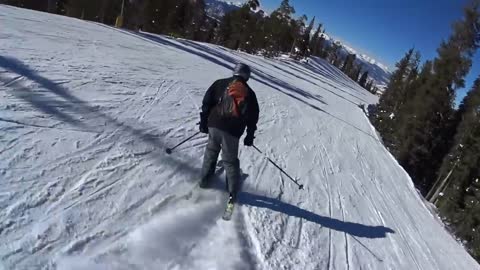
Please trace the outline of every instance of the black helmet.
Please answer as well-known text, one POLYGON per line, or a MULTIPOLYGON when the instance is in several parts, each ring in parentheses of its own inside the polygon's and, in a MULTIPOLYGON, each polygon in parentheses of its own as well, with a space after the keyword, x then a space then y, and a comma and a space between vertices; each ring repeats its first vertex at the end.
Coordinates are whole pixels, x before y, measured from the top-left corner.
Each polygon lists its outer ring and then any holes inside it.
POLYGON ((242 63, 238 63, 235 67, 233 73, 234 76, 237 76, 242 78, 246 81, 248 81, 250 77, 251 71, 250 67, 247 65, 242 63))

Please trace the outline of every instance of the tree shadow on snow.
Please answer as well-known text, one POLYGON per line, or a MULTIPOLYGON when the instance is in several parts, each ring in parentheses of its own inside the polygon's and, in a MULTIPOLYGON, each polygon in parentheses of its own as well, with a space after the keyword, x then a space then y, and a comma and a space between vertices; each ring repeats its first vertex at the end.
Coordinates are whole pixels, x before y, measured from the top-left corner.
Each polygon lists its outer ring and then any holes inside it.
POLYGON ((354 105, 358 105, 358 103, 333 91, 321 86, 315 82, 313 80, 314 80, 318 80, 327 85, 344 93, 362 101, 365 103, 367 103, 366 101, 338 87, 331 83, 330 83, 318 76, 315 77, 301 70, 288 61, 282 60, 282 63, 289 66, 293 69, 302 74, 303 74, 303 77, 300 76, 291 72, 286 69, 282 68, 277 65, 272 64, 272 66, 281 71, 290 75, 291 76, 295 77, 300 80, 306 81, 316 86, 320 89, 329 92, 338 97, 354 105), (306 77, 309 77, 313 79, 312 81, 306 77))
MULTIPOLYGON (((145 33, 136 33, 140 36, 151 40, 160 44, 173 47, 201 57, 207 60, 231 70, 233 70, 234 66, 238 61, 238 60, 225 53, 224 53, 219 50, 215 50, 208 46, 195 42, 187 40, 176 40, 173 42, 164 37, 162 37, 145 33)), ((294 86, 280 79, 253 69, 252 72, 252 79, 259 82, 280 92, 296 99, 318 110, 316 106, 307 101, 302 99, 303 98, 321 103, 321 104, 326 105, 321 96, 312 94, 304 90, 294 86)))
MULTIPOLYGON (((231 70, 238 61, 225 53, 223 53, 219 50, 215 50, 208 46, 192 41, 179 39, 171 40, 166 37, 146 33, 142 32, 140 33, 117 29, 104 26, 109 28, 134 37, 157 44, 172 47, 200 57, 213 63, 224 67, 231 70)), ((318 111, 328 115, 336 119, 370 137, 377 141, 378 139, 370 133, 361 129, 354 125, 326 111, 308 100, 319 102, 324 105, 327 105, 320 95, 315 95, 296 87, 284 81, 253 69, 253 75, 252 79, 280 92, 318 111)), ((339 95, 333 91, 327 90, 357 106, 358 104, 339 95)))
POLYGON ((45 114, 53 116, 64 122, 86 129, 86 126, 77 119, 64 111, 73 109, 73 103, 77 103, 81 102, 58 84, 46 78, 41 76, 20 61, 9 57, 0 56, 0 67, 19 76, 12 79, 0 74, 0 81, 7 87, 12 89, 11 93, 16 97, 25 101, 45 114), (54 99, 47 97, 42 91, 33 91, 29 88, 22 85, 21 81, 22 77, 28 79, 36 83, 41 87, 50 91, 61 99, 54 99))
POLYGON ((395 233, 395 231, 390 228, 382 226, 372 226, 351 222, 343 221, 336 219, 319 215, 296 206, 271 198, 246 192, 241 192, 238 197, 238 201, 240 204, 253 206, 255 207, 269 209, 273 211, 285 214, 289 216, 296 217, 315 223, 323 227, 337 231, 346 233, 352 236, 367 238, 385 238, 388 233, 395 233))
MULTIPOLYGON (((52 117, 64 123, 78 127, 74 131, 95 133, 99 134, 105 132, 105 128, 109 127, 117 133, 123 136, 131 136, 153 148, 145 153, 156 160, 161 165, 182 166, 181 173, 191 176, 198 176, 200 173, 200 169, 193 166, 193 158, 179 153, 178 152, 173 155, 167 155, 164 151, 167 145, 162 138, 167 136, 169 131, 164 131, 158 134, 157 128, 138 128, 127 124, 101 111, 101 107, 91 105, 87 102, 71 94, 69 90, 58 83, 47 78, 41 75, 17 59, 0 55, 0 67, 11 73, 18 75, 13 79, 0 73, 0 83, 9 90, 8 92, 17 98, 24 101, 43 113, 52 117), (22 77, 31 81, 39 85, 39 89, 32 89, 23 85, 21 82, 22 77), (90 122, 101 123, 106 125, 93 126, 82 120, 84 118, 90 122)), ((59 127, 57 123, 55 126, 42 126, 34 124, 27 124, 12 120, 0 118, 0 121, 39 128, 51 128, 61 130, 71 130, 71 129, 59 127)), ((143 122, 141 126, 146 126, 143 122)))
MULTIPOLYGON (((235 64, 240 61, 219 50, 213 50, 210 46, 188 40, 180 39, 170 40, 169 38, 144 32, 134 32, 125 30, 121 30, 111 27, 99 24, 99 25, 143 40, 148 41, 157 45, 161 45, 175 48, 202 58, 206 60, 230 70, 233 70, 235 64)), ((311 100, 326 105, 327 104, 320 95, 315 95, 294 86, 280 79, 261 72, 256 70, 252 70, 252 79, 274 89, 299 101, 317 110, 321 110, 320 108, 307 100, 311 100)))
MULTIPOLYGON (((267 209, 293 217, 301 218, 327 228, 337 231, 346 233, 355 238, 355 240, 359 242, 355 237, 370 238, 383 238, 387 237, 388 233, 395 233, 394 229, 382 226, 373 226, 340 220, 329 217, 322 216, 288 203, 282 202, 281 200, 251 193, 243 190, 250 190, 252 189, 246 182, 249 175, 242 172, 239 184, 238 203, 242 205, 247 205, 255 207, 267 209)), ((210 187, 210 189, 226 192, 226 183, 225 179, 220 177, 224 171, 222 167, 216 171, 215 176, 210 187)))
MULTIPOLYGON (((303 74, 307 77, 307 76, 312 78, 318 80, 334 89, 350 96, 354 98, 359 100, 364 103, 369 103, 364 99, 345 90, 332 83, 327 81, 326 78, 333 78, 336 76, 329 76, 323 73, 320 69, 314 68, 312 62, 316 62, 313 59, 309 64, 301 63, 297 63, 302 67, 315 74, 320 74, 323 76, 313 76, 306 71, 307 70, 302 70, 293 63, 288 61, 283 61, 283 63, 289 66, 299 72, 303 74)), ((313 82, 310 83, 317 85, 321 89, 329 92, 344 100, 353 104, 354 105, 358 105, 358 103, 327 88, 321 86, 313 82)), ((360 93, 365 96, 365 93, 360 92, 356 89, 348 85, 340 80, 335 82, 342 85, 346 88, 351 90, 356 93, 360 93)), ((344 80, 349 80, 356 84, 356 82, 345 76, 344 80)))
MULTIPOLYGON (((233 70, 235 63, 239 62, 238 60, 221 51, 220 49, 216 50, 212 49, 213 44, 205 45, 200 43, 182 39, 173 39, 166 37, 143 32, 136 32, 115 28, 101 24, 98 25, 151 43, 175 48, 202 58, 213 63, 221 66, 227 69, 233 70)), ((354 125, 328 112, 308 100, 312 100, 320 103, 324 105, 328 105, 320 95, 315 95, 294 86, 284 81, 264 73, 255 70, 252 70, 253 75, 252 79, 284 94, 318 111, 334 118, 355 129, 377 141, 379 140, 370 133, 361 129, 354 125)), ((326 90, 353 104, 357 107, 358 104, 339 95, 330 90, 326 90)), ((222 50, 226 50, 220 47, 222 50)))

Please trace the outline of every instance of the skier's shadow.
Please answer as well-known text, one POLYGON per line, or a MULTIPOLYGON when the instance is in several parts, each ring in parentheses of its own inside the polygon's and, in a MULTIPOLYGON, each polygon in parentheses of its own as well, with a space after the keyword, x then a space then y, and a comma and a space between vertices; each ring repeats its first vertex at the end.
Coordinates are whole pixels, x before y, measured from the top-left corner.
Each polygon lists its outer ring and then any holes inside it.
MULTIPOLYGON (((294 217, 297 217, 317 224, 323 227, 349 234, 352 236, 367 238, 385 238, 388 233, 395 233, 394 229, 382 226, 373 226, 340 220, 333 218, 319 215, 312 212, 276 199, 244 191, 245 182, 249 175, 241 172, 241 178, 239 184, 238 203, 241 205, 247 205, 255 207, 267 209, 294 217)), ((227 192, 227 182, 224 176, 224 169, 222 165, 222 161, 220 161, 215 172, 215 176, 212 180, 210 188, 221 191, 227 192)))
POLYGON ((268 209, 294 217, 297 217, 317 224, 330 229, 342 232, 347 233, 353 236, 368 238, 385 238, 388 233, 395 233, 395 231, 390 228, 382 226, 372 226, 351 222, 343 221, 336 219, 319 215, 290 204, 271 198, 246 192, 241 192, 238 196, 238 203, 240 204, 253 206, 255 207, 268 209))

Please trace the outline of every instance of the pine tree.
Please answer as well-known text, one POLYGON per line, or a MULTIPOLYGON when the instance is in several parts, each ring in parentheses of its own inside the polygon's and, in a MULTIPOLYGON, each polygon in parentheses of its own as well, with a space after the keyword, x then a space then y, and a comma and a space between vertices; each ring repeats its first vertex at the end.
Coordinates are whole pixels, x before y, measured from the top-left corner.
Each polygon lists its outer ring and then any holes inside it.
MULTIPOLYGON (((401 94, 393 104, 395 112, 393 115, 392 121, 385 122, 384 124, 389 126, 391 132, 386 134, 386 137, 389 136, 388 142, 390 143, 388 147, 392 153, 402 165, 408 159, 409 149, 409 141, 413 141, 416 135, 415 132, 412 132, 411 128, 421 125, 421 119, 416 116, 417 112, 421 107, 423 105, 412 102, 418 93, 419 89, 425 85, 430 80, 433 73, 433 61, 426 61, 417 77, 412 81, 403 85, 404 89, 401 94)), ((407 78, 411 78, 412 76, 408 74, 407 78)), ((416 73, 415 69, 413 72, 416 73)))
MULTIPOLYGON (((95 17, 95 20, 100 21, 98 22, 114 25, 117 17, 120 14, 121 10, 122 0, 101 0, 97 1, 99 5, 99 8, 95 17)), ((125 4, 126 5, 125 12, 130 12, 131 9, 128 1, 126 1, 125 4)), ((131 16, 124 16, 125 18, 129 18, 131 16)), ((127 24, 127 21, 123 22, 127 24)))
MULTIPOLYGON (((480 118, 479 112, 480 106, 480 76, 474 83, 473 87, 463 100, 456 113, 459 119, 461 119, 456 131, 456 134, 454 138, 452 148, 444 160, 438 174, 439 178, 438 180, 439 184, 437 188, 441 189, 447 183, 441 181, 446 181, 451 171, 455 170, 459 162, 463 157, 462 153, 471 149, 465 146, 467 141, 470 138, 474 131, 476 125, 480 118)), ((435 201, 436 194, 432 194, 432 201, 435 201)), ((438 189, 433 192, 438 194, 439 190, 438 189)))
POLYGON ((478 238, 478 230, 480 230, 480 140, 480 75, 471 90, 463 100, 459 108, 458 113, 461 117, 461 121, 458 126, 453 145, 449 153, 444 160, 439 172, 439 184, 434 198, 438 198, 438 206, 442 214, 448 221, 454 229, 457 235, 467 241, 467 245, 477 259, 480 259, 480 238, 478 238), (437 197, 438 192, 443 190, 443 196, 437 197))
POLYGON ((329 47, 328 46, 327 52, 326 59, 332 64, 337 67, 340 67, 342 62, 339 52, 341 48, 341 44, 339 42, 333 41, 329 47))
POLYGON ((231 32, 229 36, 224 45, 229 48, 236 50, 240 48, 246 41, 245 35, 246 31, 245 25, 248 20, 249 12, 249 8, 246 4, 243 7, 237 10, 230 12, 230 20, 229 20, 231 32))
POLYGON ((350 76, 350 78, 356 82, 360 81, 359 80, 362 68, 362 66, 358 64, 354 64, 356 63, 354 62, 352 70, 350 76))
POLYGON ((184 37, 195 40, 202 40, 202 28, 205 24, 206 17, 205 8, 205 4, 204 0, 188 0, 186 7, 186 14, 184 24, 184 37))
POLYGON ((374 81, 372 80, 368 80, 367 78, 367 82, 365 88, 370 92, 371 92, 373 88, 373 85, 374 81))
MULTIPOLYGON (((205 4, 204 0, 146 0, 129 4, 130 0, 125 3, 130 6, 125 10, 135 10, 136 14, 128 14, 136 16, 131 22, 133 28, 139 25, 143 26, 143 30, 150 32, 159 33, 196 40, 204 40, 207 30, 214 32, 211 28, 212 23, 207 20, 205 12, 205 4)), ((121 2, 121 0, 102 0, 107 1, 121 2)), ((119 6, 117 3, 115 6, 119 6)), ((131 16, 125 16, 128 18, 131 16)))
POLYGON ((291 33, 293 34, 294 40, 291 46, 289 56, 295 59, 299 58, 301 51, 302 43, 302 38, 305 27, 306 22, 308 19, 306 15, 302 15, 301 17, 296 20, 292 20, 291 23, 291 33))
POLYGON ((310 42, 309 44, 309 48, 311 55, 318 56, 320 56, 321 48, 320 46, 323 46, 323 44, 320 44, 320 34, 322 33, 322 29, 323 25, 320 23, 317 28, 317 29, 312 37, 310 42))
POLYGON ((320 36, 317 47, 319 51, 318 54, 318 56, 324 59, 327 59, 329 54, 329 50, 330 46, 327 45, 326 39, 324 34, 325 32, 325 28, 320 35, 320 36))
POLYGON ((5 0, 1 2, 4 4, 11 5, 20 7, 30 9, 42 11, 47 11, 49 6, 49 1, 47 0, 5 0))
POLYGON ((241 48, 249 53, 254 53, 259 50, 265 46, 264 39, 261 38, 264 36, 264 19, 261 14, 251 12, 258 7, 257 3, 247 2, 246 11, 244 17, 244 23, 241 48))
POLYGON ((265 42, 262 38, 265 30, 263 18, 259 15, 252 12, 252 7, 256 9, 259 3, 258 1, 248 1, 240 9, 234 10, 226 14, 220 23, 217 40, 218 40, 220 44, 232 49, 239 49, 244 50, 250 53, 254 53, 257 49, 266 47, 265 42))
POLYGON ((274 12, 276 12, 281 15, 283 19, 288 20, 290 20, 292 15, 296 12, 293 6, 291 4, 290 6, 289 0, 282 0, 282 1, 279 8, 274 12))
POLYGON ((144 19, 144 30, 148 32, 159 33, 165 33, 168 27, 166 23, 166 18, 170 10, 171 4, 171 0, 159 1, 151 0, 147 0, 145 4, 145 8, 143 9, 144 13, 143 17, 144 19))
POLYGON ((453 112, 453 101, 455 89, 463 85, 463 79, 470 67, 473 53, 477 47, 480 32, 478 6, 473 6, 466 9, 465 19, 455 24, 453 33, 449 40, 442 43, 438 50, 438 57, 433 61, 427 61, 419 74, 417 69, 420 56, 410 54, 411 60, 402 61, 403 68, 396 70, 403 76, 394 75, 385 93, 381 98, 374 122, 382 135, 386 145, 410 175, 423 194, 427 193, 435 179, 436 172, 451 144, 456 124, 453 112))
MULTIPOLYGON (((168 4, 168 14, 166 17, 164 32, 169 35, 180 37, 185 31, 185 22, 188 21, 187 12, 186 7, 187 9, 187 0, 167 0, 168 4)), ((162 0, 161 2, 166 0, 162 0)))
POLYGON ((355 74, 354 67, 354 63, 356 59, 356 55, 354 54, 348 54, 346 57, 341 69, 346 75, 352 78, 354 77, 354 72, 355 74))
POLYGON ((265 37, 265 17, 259 12, 251 13, 252 16, 247 25, 247 32, 249 35, 247 38, 247 43, 245 47, 247 52, 254 53, 261 51, 265 48, 266 44, 264 37, 265 37))
POLYGON ((77 0, 75 1, 67 1, 66 7, 67 13, 66 11, 67 16, 69 16, 83 19, 88 20, 99 21, 99 15, 98 11, 100 10, 103 3, 101 2, 92 1, 84 0, 77 0))
POLYGON ((410 174, 421 191, 426 195, 435 180, 436 172, 451 145, 455 128, 453 109, 455 90, 464 85, 464 78, 470 69, 473 55, 480 41, 480 16, 477 3, 466 8, 464 19, 454 24, 454 30, 448 41, 442 42, 438 50, 438 56, 433 62, 433 73, 424 83, 416 89, 414 97, 408 101, 411 110, 408 114, 416 120, 403 124, 403 129, 408 129, 411 137, 402 142, 402 150, 398 156, 400 163, 410 174))
POLYGON ((251 10, 256 10, 260 5, 260 4, 259 0, 248 0, 247 3, 246 3, 251 10))
POLYGON ((368 71, 365 71, 362 75, 359 81, 359 84, 364 88, 366 88, 366 86, 368 78, 368 71))
POLYGON ((202 31, 202 35, 200 39, 199 40, 203 42, 211 43, 215 43, 215 31, 218 26, 218 22, 214 19, 207 16, 206 16, 203 24, 202 31))
POLYGON ((315 17, 314 17, 306 28, 301 31, 303 33, 299 39, 298 50, 299 50, 296 54, 300 57, 308 57, 310 54, 310 34, 313 29, 315 21, 315 17))
POLYGON ((265 23, 265 29, 266 49, 268 55, 277 55, 282 52, 289 52, 292 47, 296 37, 298 36, 297 26, 297 22, 291 18, 295 12, 295 9, 290 4, 288 0, 283 0, 280 5, 280 7, 273 12, 268 18, 265 23))
MULTIPOLYGON (((411 60, 414 59, 414 49, 410 49, 400 61, 396 65, 396 69, 391 77, 388 85, 383 94, 380 98, 376 115, 371 115, 372 121, 382 137, 385 144, 396 157, 397 151, 398 139, 394 133, 398 131, 399 127, 398 126, 399 105, 402 99, 404 100, 408 88, 406 78, 409 77, 411 71, 416 62, 411 60)), ((367 85, 367 90, 372 91, 372 85, 367 85)))
POLYGON ((229 41, 233 31, 232 28, 232 13, 227 13, 221 20, 221 21, 216 32, 216 37, 215 39, 217 44, 219 44, 225 46, 227 45, 227 41, 229 41))

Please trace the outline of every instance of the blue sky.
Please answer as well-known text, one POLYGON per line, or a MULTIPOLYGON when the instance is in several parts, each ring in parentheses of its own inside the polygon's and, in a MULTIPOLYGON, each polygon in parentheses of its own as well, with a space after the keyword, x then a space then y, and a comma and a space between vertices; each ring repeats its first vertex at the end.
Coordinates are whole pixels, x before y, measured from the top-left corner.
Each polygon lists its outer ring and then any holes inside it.
MULTIPOLYGON (((316 16, 316 22, 322 22, 328 34, 354 48, 358 51, 374 58, 393 69, 394 65, 404 54, 410 48, 414 46, 422 53, 422 61, 436 57, 436 50, 442 40, 447 39, 451 31, 451 24, 462 17, 463 7, 470 1, 466 0, 398 0, 394 1, 382 0, 341 0, 329 1, 307 0, 289 0, 295 8, 297 17, 304 14, 310 19, 316 16)), ((474 64, 472 70, 466 80, 466 88, 459 91, 456 98, 460 100, 471 87, 473 80, 480 75, 480 52, 474 56, 474 64)), ((260 0, 263 9, 270 12, 278 7, 282 0, 260 0)))

